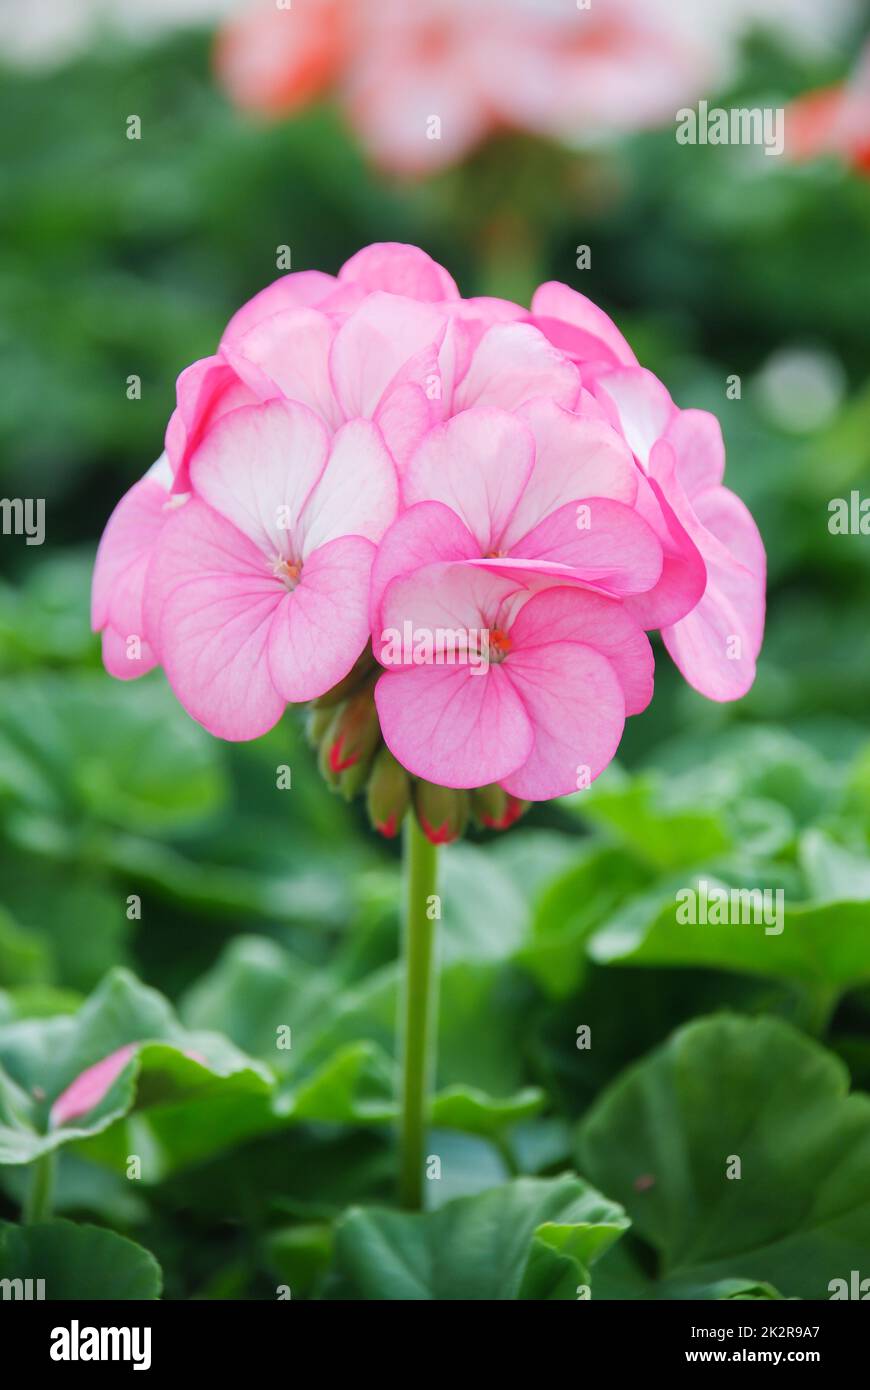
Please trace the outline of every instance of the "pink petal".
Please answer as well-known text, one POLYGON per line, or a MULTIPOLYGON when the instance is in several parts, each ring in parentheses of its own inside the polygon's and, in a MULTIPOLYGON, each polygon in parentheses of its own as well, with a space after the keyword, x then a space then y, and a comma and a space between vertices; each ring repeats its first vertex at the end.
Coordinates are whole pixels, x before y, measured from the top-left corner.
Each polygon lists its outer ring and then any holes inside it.
POLYGON ((309 308, 291 308, 259 321, 225 350, 227 358, 256 400, 265 401, 279 394, 308 406, 332 429, 341 422, 342 415, 333 393, 329 371, 329 356, 336 326, 324 313, 309 308))
POLYGON ((522 704, 501 666, 492 666, 485 673, 474 675, 469 665, 437 665, 432 664, 388 671, 376 684, 375 698, 384 738, 391 752, 412 774, 448 787, 470 788, 501 780, 525 761, 531 750, 533 738, 531 725, 522 704))
POLYGON ((571 502, 552 513, 511 548, 511 558, 533 560, 544 559, 570 567, 576 578, 587 580, 616 595, 642 593, 653 588, 661 575, 663 559, 662 548, 654 532, 633 508, 612 499, 588 498, 579 503, 571 502))
MULTIPOLYGON (((381 431, 387 446, 401 473, 410 458, 435 420, 433 404, 422 387, 414 381, 405 381, 388 387, 375 413, 374 418, 381 431)), ((433 362, 433 379, 437 380, 440 374, 436 358, 433 362)))
POLYGON ((501 538, 533 469, 534 449, 531 433, 521 421, 503 411, 481 408, 460 413, 428 434, 407 465, 403 479, 403 496, 408 505, 425 501, 439 501, 452 508, 476 538, 482 555, 501 547, 501 538))
POLYGON ((415 246, 396 242, 383 242, 369 245, 358 252, 345 263, 339 272, 339 280, 360 284, 368 292, 378 290, 423 301, 458 300, 459 292, 454 281, 447 271, 423 251, 415 246))
POLYGON ((375 550, 371 542, 358 536, 347 536, 330 541, 306 556, 297 586, 283 597, 272 621, 268 644, 268 664, 274 686, 288 702, 304 702, 324 694, 348 674, 369 640, 368 605, 370 573, 375 550))
POLYGON ((511 552, 517 541, 552 512, 569 502, 591 497, 605 497, 632 504, 637 494, 638 472, 628 447, 610 425, 566 411, 549 399, 538 399, 523 408, 521 415, 531 429, 535 442, 534 468, 501 540, 501 549, 511 552))
POLYGON ((639 625, 648 630, 669 626, 683 617, 696 605, 704 591, 706 572, 703 558, 669 501, 679 488, 673 451, 665 440, 654 446, 651 456, 656 478, 641 475, 636 505, 637 511, 654 530, 662 546, 663 556, 662 574, 658 582, 649 592, 629 597, 624 601, 639 625))
POLYGON ((394 578, 411 573, 429 564, 471 559, 479 555, 479 547, 469 530, 452 509, 439 502, 423 502, 409 507, 400 514, 381 540, 372 569, 370 596, 370 612, 372 632, 376 642, 381 629, 381 605, 384 592, 394 578))
POLYGON ((529 323, 497 323, 485 331, 474 353, 466 374, 456 388, 453 405, 455 411, 486 405, 514 411, 539 396, 545 396, 570 409, 576 402, 580 383, 577 369, 547 341, 543 334, 529 323))
MULTIPOLYGON (((372 418, 388 386, 393 383, 409 361, 440 342, 444 332, 446 321, 443 313, 430 304, 378 291, 368 296, 340 327, 331 350, 330 367, 335 394, 346 417, 362 416, 372 418)), ((425 385, 425 370, 421 368, 421 384, 425 385)))
POLYGON ((191 476, 196 493, 255 543, 264 556, 273 561, 279 557, 299 559, 293 552, 299 540, 296 533, 303 507, 324 470, 329 452, 329 437, 321 421, 308 407, 278 398, 260 405, 245 407, 220 420, 208 434, 191 461, 191 476))
POLYGON ((82 1072, 56 1100, 51 1108, 50 1119, 52 1126, 57 1127, 67 1124, 94 1109, 102 1100, 137 1050, 138 1044, 128 1044, 118 1049, 82 1072))
POLYGON ((398 481, 395 468, 377 425, 359 418, 347 423, 335 435, 326 467, 308 497, 301 514, 298 531, 302 542, 302 559, 328 542, 343 536, 360 536, 378 542, 395 517, 398 505, 398 481))
POLYGON ((248 300, 231 318, 222 336, 222 346, 229 347, 237 345, 240 339, 259 323, 277 313, 294 308, 315 307, 322 303, 334 292, 338 283, 335 277, 313 270, 285 274, 248 300))
POLYGON ((726 548, 736 560, 760 580, 763 585, 766 574, 766 558, 764 546, 756 524, 745 504, 729 489, 720 486, 708 489, 694 497, 693 504, 697 518, 726 548))
POLYGON ((118 679, 129 680, 146 674, 157 665, 157 658, 152 648, 146 639, 138 634, 138 655, 134 654, 137 649, 129 647, 129 638, 135 634, 119 631, 108 625, 102 632, 102 656, 104 667, 109 674, 118 679))
POLYGON ((96 632, 104 628, 103 649, 104 664, 111 674, 125 680, 143 674, 156 664, 155 654, 146 640, 146 628, 143 613, 143 596, 147 572, 153 550, 165 521, 171 474, 164 456, 118 503, 107 524, 98 548, 92 584, 92 627, 96 632), (130 636, 140 638, 140 659, 128 658, 127 640, 130 636))
POLYGON ((595 394, 641 464, 646 468, 653 445, 663 436, 677 411, 666 389, 654 374, 642 368, 621 368, 600 378, 596 384, 595 394))
POLYGON ((653 694, 654 658, 648 638, 627 610, 625 603, 600 595, 574 588, 546 588, 533 596, 520 610, 511 631, 513 648, 528 649, 544 644, 575 643, 594 649, 605 656, 616 675, 623 693, 625 714, 638 714, 646 708, 653 694))
POLYGON ((286 703, 272 683, 266 656, 271 622, 280 604, 290 597, 285 585, 270 572, 269 564, 253 542, 218 512, 196 497, 167 520, 149 572, 146 611, 149 627, 157 627, 162 664, 176 696, 191 716, 216 736, 236 741, 254 738, 268 731, 280 718, 286 703))
POLYGON ((725 467, 725 450, 721 427, 717 418, 709 412, 695 409, 678 410, 670 419, 664 436, 673 448, 677 466, 677 474, 687 497, 692 501, 699 493, 721 484, 725 467))
POLYGON ((753 519, 740 501, 725 488, 714 488, 696 498, 697 520, 687 525, 704 557, 707 573, 707 586, 699 603, 684 619, 661 632, 667 649, 688 682, 701 693, 718 702, 741 698, 754 683, 756 659, 763 639, 765 600, 765 563, 763 546, 753 519))
MULTIPOLYGON (((517 770, 500 780, 506 792, 522 800, 543 800, 573 792, 599 775, 612 759, 618 747, 624 726, 624 707, 622 691, 614 669, 602 654, 590 647, 566 641, 523 647, 515 624, 513 631, 516 646, 508 655, 502 668, 522 701, 534 730, 534 746, 526 762, 517 770)), ((533 599, 520 614, 520 619, 546 595, 533 599)))
POLYGON ((170 419, 166 434, 166 451, 175 479, 172 491, 185 494, 190 488, 188 468, 189 460, 207 431, 217 419, 240 406, 253 403, 258 398, 238 376, 227 360, 221 354, 196 361, 179 375, 176 386, 177 406, 170 419))
MULTIPOLYGON (((499 627, 505 619, 505 611, 514 595, 525 592, 522 577, 518 580, 495 575, 475 566, 461 563, 433 563, 393 579, 384 593, 381 604, 381 617, 384 629, 401 631, 405 622, 410 621, 415 628, 433 633, 439 630, 460 630, 466 633, 499 627)), ((381 660, 381 653, 375 648, 375 656, 381 660)))
POLYGON ((630 366, 637 366, 637 360, 630 346, 607 314, 585 296, 558 282, 546 282, 536 290, 532 299, 532 312, 535 317, 547 320, 548 337, 553 324, 559 322, 562 328, 553 340, 561 350, 570 352, 581 362, 595 358, 604 359, 630 366))

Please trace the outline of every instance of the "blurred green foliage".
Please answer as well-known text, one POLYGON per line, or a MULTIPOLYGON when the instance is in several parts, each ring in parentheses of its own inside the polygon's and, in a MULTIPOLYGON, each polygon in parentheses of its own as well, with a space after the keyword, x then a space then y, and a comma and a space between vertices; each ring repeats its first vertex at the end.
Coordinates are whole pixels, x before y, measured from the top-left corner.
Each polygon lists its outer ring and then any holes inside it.
MULTIPOLYGON (((0 574, 0 1217, 15 1221, 34 1166, 59 1149, 55 1221, 23 1230, 0 1219, 0 1271, 90 1269, 94 1296, 158 1296, 157 1255, 166 1297, 307 1297, 571 1298, 589 1280, 596 1297, 825 1297, 827 1281, 870 1259, 870 1132, 866 1096, 847 1097, 847 1063, 856 1087, 870 1087, 870 537, 830 535, 827 502, 870 487, 870 375, 866 351, 870 185, 829 162, 796 170, 740 150, 678 147, 668 130, 582 155, 507 136, 427 185, 386 185, 370 173, 336 114, 323 108, 271 127, 238 118, 211 86, 205 40, 181 36, 150 50, 97 51, 56 73, 2 75, 5 120, 0 130, 0 490, 47 499, 45 549, 3 537, 0 574), (769 630, 755 689, 738 707, 712 706, 684 686, 659 648, 655 702, 628 730, 619 763, 589 791, 534 811, 516 830, 453 847, 444 857, 439 1061, 430 1145, 443 1164, 427 1217, 392 1212, 398 861, 351 807, 323 787, 295 714, 253 746, 218 745, 188 720, 157 675, 124 687, 104 676, 86 618, 93 546, 116 499, 159 453, 179 370, 212 348, 229 313, 275 275, 276 248, 290 245, 294 267, 334 270, 362 244, 379 239, 416 241, 448 266, 463 290, 525 297, 538 280, 561 278, 604 304, 681 404, 715 409, 726 433, 729 481, 760 519, 771 571, 769 630), (698 882, 784 890, 785 927, 675 925, 674 892, 698 882), (148 1040, 95 1110, 61 1133, 45 1130, 51 1103, 80 1069, 134 1039, 148 1040), (737 1136, 754 1185, 722 1181, 737 1136), (126 1180, 127 1154, 145 1155, 141 1183, 126 1180), (142 141, 126 140, 128 114, 142 117, 142 141), (277 789, 278 765, 292 766, 292 792, 277 789), (592 247, 591 270, 574 268, 579 244, 592 247), (127 375, 142 377, 142 400, 127 400, 127 375)), ((758 47, 736 95, 787 95, 831 74, 797 70, 758 47)))

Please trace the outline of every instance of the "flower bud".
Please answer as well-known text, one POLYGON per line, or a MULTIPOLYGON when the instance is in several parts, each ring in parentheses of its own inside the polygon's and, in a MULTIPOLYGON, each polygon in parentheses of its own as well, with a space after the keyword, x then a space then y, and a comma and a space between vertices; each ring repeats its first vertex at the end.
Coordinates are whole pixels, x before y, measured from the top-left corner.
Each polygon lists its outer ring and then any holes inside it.
POLYGON ((305 728, 306 738, 312 748, 319 748, 322 739, 334 717, 334 710, 330 708, 323 708, 312 705, 307 709, 305 728))
POLYGON ((384 745, 376 755, 367 787, 367 807, 371 825, 386 838, 396 837, 410 802, 410 779, 407 772, 384 745))
POLYGON ((531 803, 519 799, 506 792, 497 784, 491 784, 474 790, 471 795, 472 811, 478 824, 494 830, 502 831, 511 827, 525 812, 531 803))
POLYGON ((374 702, 372 685, 368 682, 364 687, 338 706, 321 741, 319 762, 321 771, 327 782, 349 800, 364 786, 380 737, 380 727, 374 702))
POLYGON ((415 808, 419 825, 432 844, 446 844, 458 839, 463 833, 468 819, 469 807, 468 793, 463 790, 447 788, 420 779, 415 788, 415 808))

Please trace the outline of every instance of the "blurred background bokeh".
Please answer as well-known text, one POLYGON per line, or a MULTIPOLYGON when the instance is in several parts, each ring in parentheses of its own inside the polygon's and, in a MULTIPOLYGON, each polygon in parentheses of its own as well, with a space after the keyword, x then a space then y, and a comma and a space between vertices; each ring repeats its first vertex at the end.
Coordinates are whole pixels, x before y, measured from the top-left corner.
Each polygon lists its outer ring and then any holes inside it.
MULTIPOLYGON (((259 78, 214 30, 249 7, 224 1, 30 5, 6 0, 0 17, 0 494, 46 499, 45 544, 6 534, 0 544, 0 1028, 70 1014, 112 967, 123 965, 167 996, 187 1026, 220 1030, 248 1052, 270 1056, 270 1019, 293 1020, 291 1084, 361 1043, 349 1100, 292 1133, 208 1146, 143 1193, 78 1152, 64 1158, 57 1207, 133 1234, 162 1258, 169 1297, 268 1296, 282 1272, 301 1293, 316 1287, 328 1260, 330 1218, 349 1200, 389 1195, 391 1128, 377 1120, 393 1046, 398 852, 322 783, 295 712, 254 745, 224 746, 197 728, 168 694, 160 672, 124 686, 104 675, 87 620, 95 543, 116 500, 160 453, 179 371, 212 350, 231 312, 277 275, 278 249, 289 246, 293 268, 331 271, 372 240, 413 241, 450 269, 464 294, 494 293, 525 302, 538 282, 561 279, 601 303, 679 403, 717 413, 727 441, 727 481, 758 518, 771 566, 767 634, 754 690, 737 706, 712 705, 684 686, 659 644, 655 701, 629 724, 617 767, 591 792, 535 809, 505 838, 476 834, 446 854, 439 1086, 472 1086, 491 1099, 485 1120, 444 1124, 438 1151, 450 1156, 436 1201, 519 1172, 556 1173, 575 1162, 575 1126, 604 1087, 684 1022, 719 1009, 784 1018, 847 1059, 857 1085, 870 1084, 870 534, 831 534, 830 500, 870 497, 870 179, 854 147, 819 130, 800 159, 751 148, 678 145, 673 112, 703 96, 724 106, 782 107, 850 81, 870 20, 863 5, 757 4, 710 6, 707 29, 674 4, 687 46, 663 91, 649 92, 649 34, 614 45, 620 87, 607 121, 578 100, 544 112, 537 80, 522 95, 536 120, 472 117, 449 155, 422 167, 377 142, 403 105, 356 114, 379 70, 354 75, 347 49, 307 61, 304 97, 238 110, 240 66, 256 93, 259 78), (660 944, 655 920, 673 887, 699 873, 731 883, 784 889, 796 939, 810 918, 824 944, 810 963, 716 937, 660 944), (574 1034, 588 1022, 597 1044, 581 1068, 574 1034), (828 961, 845 911, 855 942, 828 961), (292 767, 292 791, 275 787, 279 764, 292 767), (128 915, 129 895, 142 897, 141 921, 128 915), (141 118, 141 139, 127 139, 129 116, 141 118), (500 1119, 491 1100, 514 1099, 500 1119)), ((22 1175, 0 1171, 2 1216, 15 1215, 22 1175)), ((581 54, 563 54, 562 93, 591 73, 581 54)), ((523 23, 563 23, 556 4, 527 5, 523 23)), ((426 63, 447 40, 426 37, 426 63)), ((512 83, 511 55, 497 81, 512 83)))

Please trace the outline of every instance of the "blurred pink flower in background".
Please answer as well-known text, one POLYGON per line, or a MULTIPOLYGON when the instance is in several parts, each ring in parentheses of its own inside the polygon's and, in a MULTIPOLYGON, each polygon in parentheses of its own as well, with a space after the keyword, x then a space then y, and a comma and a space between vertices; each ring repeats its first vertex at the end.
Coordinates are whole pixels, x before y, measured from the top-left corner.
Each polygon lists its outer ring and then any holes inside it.
POLYGON ((870 175, 870 44, 864 50, 852 76, 845 82, 809 93, 792 104, 786 112, 787 152, 792 159, 803 161, 827 154, 838 156, 859 172, 870 175))
POLYGON ((294 111, 322 93, 334 93, 366 150, 383 169, 412 176, 454 163, 498 129, 520 129, 572 142, 668 122, 679 106, 711 91, 731 76, 742 35, 753 25, 777 27, 790 39, 816 45, 840 32, 853 7, 852 0, 832 0, 822 15, 814 0, 757 0, 752 4, 714 2, 698 6, 689 0, 595 0, 587 9, 565 0, 373 0, 294 0, 291 8, 279 9, 273 0, 259 0, 222 28, 214 56, 219 79, 240 109, 275 116, 294 111))

